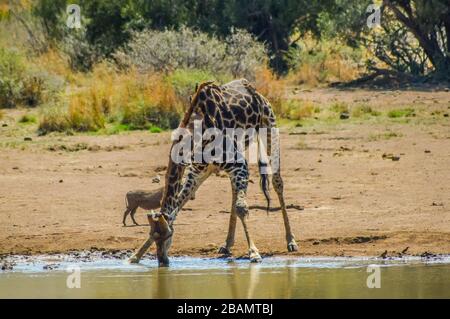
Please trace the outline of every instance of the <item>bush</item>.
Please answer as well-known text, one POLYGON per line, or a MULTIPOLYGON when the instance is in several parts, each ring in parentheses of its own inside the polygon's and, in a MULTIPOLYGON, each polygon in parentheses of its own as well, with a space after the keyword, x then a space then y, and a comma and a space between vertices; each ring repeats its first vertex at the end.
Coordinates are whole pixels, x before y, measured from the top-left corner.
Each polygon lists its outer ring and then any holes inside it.
POLYGON ((46 97, 46 93, 53 93, 61 88, 61 83, 57 81, 51 84, 49 74, 37 71, 35 66, 24 59, 18 52, 7 50, 0 48, 0 107, 4 107, 9 108, 21 105, 33 107, 43 103, 46 97))
POLYGON ((306 84, 310 86, 317 86, 318 84, 336 82, 344 82, 352 80, 358 77, 364 68, 364 65, 359 62, 362 60, 362 50, 349 47, 338 43, 334 40, 313 41, 312 39, 306 38, 298 48, 289 49, 288 55, 289 65, 292 71, 289 78, 297 84, 306 84))
POLYGON ((168 73, 180 69, 193 69, 204 70, 218 74, 228 73, 236 77, 240 76, 253 79, 255 70, 265 59, 266 53, 264 45, 259 43, 249 34, 245 31, 236 31, 222 41, 215 37, 202 32, 196 31, 184 27, 177 31, 172 30, 160 31, 150 30, 134 33, 127 47, 122 49, 115 53, 115 58, 121 66, 134 66, 141 72, 161 72, 168 73))
POLYGON ((39 124, 38 131, 39 135, 44 135, 51 132, 60 132, 69 131, 71 128, 67 115, 67 111, 65 107, 61 105, 55 105, 53 106, 49 106, 43 107, 43 113, 40 119, 39 124))
POLYGON ((311 117, 316 111, 316 106, 313 102, 309 101, 299 100, 287 100, 283 105, 283 113, 279 116, 292 120, 299 120, 311 117))
POLYGON ((20 102, 21 98, 21 94, 23 87, 22 79, 23 79, 25 72, 25 66, 23 60, 21 56, 15 52, 6 50, 0 47, 0 107, 14 107, 20 102))
POLYGON ((154 126, 157 126, 163 129, 173 129, 177 127, 179 123, 180 117, 176 112, 172 111, 168 111, 160 109, 152 104, 147 104, 143 100, 128 104, 124 109, 121 124, 128 125, 129 129, 135 130, 136 129, 150 129, 154 126))
POLYGON ((82 94, 78 94, 71 99, 69 104, 68 115, 68 120, 70 124, 70 127, 76 131, 95 131, 101 128, 104 128, 105 122, 104 112, 100 104, 97 103, 97 100, 91 98, 92 96, 82 94))

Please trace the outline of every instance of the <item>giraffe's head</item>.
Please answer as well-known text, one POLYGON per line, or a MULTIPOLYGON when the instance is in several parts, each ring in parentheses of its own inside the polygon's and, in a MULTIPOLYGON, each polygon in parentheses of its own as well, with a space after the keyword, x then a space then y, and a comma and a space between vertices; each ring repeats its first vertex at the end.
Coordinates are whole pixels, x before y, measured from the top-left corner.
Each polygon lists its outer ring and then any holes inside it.
POLYGON ((157 254, 158 262, 160 267, 165 267, 169 265, 168 253, 172 240, 173 228, 170 222, 170 217, 161 213, 157 213, 153 212, 147 215, 149 223, 151 228, 150 235, 156 244, 157 248, 157 254))

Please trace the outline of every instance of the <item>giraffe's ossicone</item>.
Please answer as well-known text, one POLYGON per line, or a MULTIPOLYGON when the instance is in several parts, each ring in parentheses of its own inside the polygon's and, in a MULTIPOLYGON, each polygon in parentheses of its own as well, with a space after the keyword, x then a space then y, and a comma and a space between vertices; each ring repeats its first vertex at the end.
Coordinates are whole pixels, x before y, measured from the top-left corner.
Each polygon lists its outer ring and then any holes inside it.
POLYGON ((280 173, 279 156, 279 143, 277 138, 272 138, 272 132, 276 125, 276 119, 269 101, 253 88, 246 79, 240 79, 220 86, 207 82, 200 85, 192 97, 190 105, 181 123, 179 128, 187 129, 195 140, 195 125, 201 124, 202 133, 212 128, 216 131, 221 132, 220 139, 216 141, 217 136, 208 138, 203 137, 198 150, 193 148, 195 143, 191 143, 193 156, 190 161, 178 162, 173 159, 173 151, 181 139, 175 139, 170 150, 164 193, 161 203, 161 213, 149 215, 149 221, 151 226, 150 235, 141 247, 131 258, 130 262, 138 262, 147 249, 155 242, 157 247, 157 255, 160 266, 167 266, 169 262, 168 255, 174 229, 173 225, 178 213, 202 183, 213 171, 224 170, 230 177, 232 193, 232 202, 228 234, 225 245, 218 251, 223 254, 230 254, 234 241, 235 228, 237 217, 242 222, 249 249, 249 256, 251 261, 258 262, 261 258, 248 230, 248 215, 249 211, 246 197, 249 178, 248 164, 246 159, 242 157, 242 150, 238 145, 244 145, 244 150, 250 146, 250 140, 248 135, 244 136, 244 141, 237 140, 235 136, 229 134, 230 130, 242 130, 256 132, 256 140, 258 144, 258 162, 261 187, 269 205, 270 201, 269 192, 269 175, 266 169, 273 161, 277 161, 277 169, 271 171, 273 187, 278 196, 283 216, 288 250, 295 252, 298 248, 291 230, 283 196, 283 183, 280 173), (204 154, 211 151, 206 148, 214 141, 222 145, 225 150, 220 155, 214 154, 213 160, 206 160, 204 155, 199 159, 194 157, 199 151, 204 154), (226 148, 230 144, 235 147, 226 148), (261 138, 263 130, 265 137, 261 138), (230 161, 230 149, 232 153, 230 161))

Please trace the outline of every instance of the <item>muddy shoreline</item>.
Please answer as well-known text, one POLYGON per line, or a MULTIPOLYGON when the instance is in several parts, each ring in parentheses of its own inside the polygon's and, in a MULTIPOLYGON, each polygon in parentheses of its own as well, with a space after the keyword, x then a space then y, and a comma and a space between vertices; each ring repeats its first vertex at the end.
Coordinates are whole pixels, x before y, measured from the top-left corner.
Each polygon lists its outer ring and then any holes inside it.
MULTIPOLYGON (((96 249, 93 250, 69 251, 65 253, 29 254, 22 255, 8 253, 0 255, 0 271, 6 272, 15 270, 15 266, 19 264, 31 264, 38 263, 42 264, 42 270, 55 270, 60 269, 60 263, 86 263, 98 261, 122 261, 126 263, 128 259, 132 254, 133 250, 118 250, 96 249)), ((349 260, 361 258, 366 260, 371 259, 379 261, 407 260, 411 258, 415 260, 419 259, 423 262, 429 262, 442 260, 450 257, 448 254, 435 254, 427 252, 416 255, 393 253, 389 254, 386 252, 379 256, 316 256, 284 254, 262 254, 263 259, 272 257, 292 260, 308 258, 314 259, 333 258, 349 259, 349 260)), ((229 262, 239 260, 248 260, 248 257, 244 255, 238 256, 225 256, 216 254, 188 256, 181 254, 173 254, 171 258, 193 258, 213 260, 225 260, 229 262)), ((143 256, 143 260, 156 260, 156 256, 151 253, 147 253, 143 256)))

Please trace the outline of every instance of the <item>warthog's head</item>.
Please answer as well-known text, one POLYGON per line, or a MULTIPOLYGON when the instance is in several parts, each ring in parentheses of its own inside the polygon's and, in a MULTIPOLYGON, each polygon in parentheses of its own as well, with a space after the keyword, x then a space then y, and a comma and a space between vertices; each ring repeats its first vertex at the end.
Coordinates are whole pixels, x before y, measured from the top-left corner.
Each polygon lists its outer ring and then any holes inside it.
POLYGON ((171 245, 172 241, 173 229, 171 225, 170 217, 165 214, 153 212, 147 215, 150 226, 150 236, 156 244, 157 248, 157 255, 159 266, 165 267, 169 265, 168 251, 171 245))

